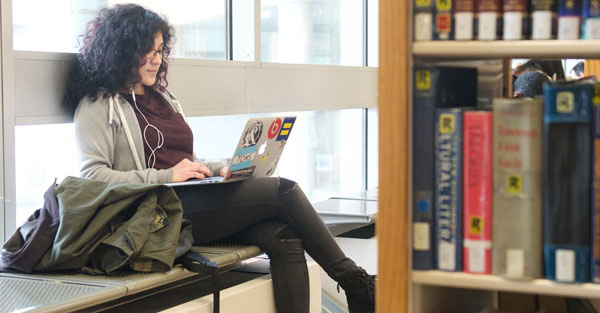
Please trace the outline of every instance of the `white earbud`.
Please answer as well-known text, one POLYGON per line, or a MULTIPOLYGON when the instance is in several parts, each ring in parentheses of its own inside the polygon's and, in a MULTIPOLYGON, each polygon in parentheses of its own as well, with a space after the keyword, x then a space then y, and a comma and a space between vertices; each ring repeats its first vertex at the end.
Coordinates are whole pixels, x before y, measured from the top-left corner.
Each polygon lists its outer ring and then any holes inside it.
POLYGON ((150 149, 150 155, 148 156, 147 165, 148 168, 154 168, 156 161, 156 151, 161 148, 164 144, 164 137, 162 132, 155 126, 149 123, 149 121, 138 107, 137 104, 135 94, 133 87, 132 86, 131 92, 134 103, 135 108, 141 115, 144 119, 147 125, 144 127, 143 134, 143 138, 146 144, 150 149), (150 127, 151 128, 157 131, 158 141, 156 147, 153 148, 150 144, 147 138, 146 133, 150 127))

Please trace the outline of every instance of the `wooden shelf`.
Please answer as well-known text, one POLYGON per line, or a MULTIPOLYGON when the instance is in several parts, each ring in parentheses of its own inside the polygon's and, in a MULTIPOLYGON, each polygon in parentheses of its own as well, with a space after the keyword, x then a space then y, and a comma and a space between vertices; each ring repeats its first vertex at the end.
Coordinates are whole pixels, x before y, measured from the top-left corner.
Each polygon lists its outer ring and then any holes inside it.
POLYGON ((600 284, 585 283, 581 284, 575 284, 559 283, 543 279, 529 280, 525 281, 511 280, 493 275, 487 275, 471 274, 459 272, 427 271, 412 271, 412 282, 417 284, 470 289, 479 289, 505 291, 534 294, 577 297, 582 298, 600 298, 600 284))
POLYGON ((425 41, 412 43, 414 57, 449 58, 458 59, 473 58, 482 58, 484 59, 495 58, 584 58, 589 59, 600 58, 600 40, 523 40, 519 41, 425 41))

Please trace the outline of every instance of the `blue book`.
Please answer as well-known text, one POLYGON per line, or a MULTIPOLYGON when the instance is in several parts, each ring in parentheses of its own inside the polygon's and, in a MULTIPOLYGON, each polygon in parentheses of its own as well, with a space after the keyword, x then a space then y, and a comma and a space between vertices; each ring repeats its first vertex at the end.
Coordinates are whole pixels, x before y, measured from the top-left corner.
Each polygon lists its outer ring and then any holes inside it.
POLYGON ((413 179, 412 208, 413 228, 412 262, 414 270, 428 270, 435 269, 435 253, 434 186, 434 123, 436 107, 476 106, 477 97, 477 70, 472 68, 421 66, 415 66, 414 71, 413 114, 413 179))
POLYGON ((453 0, 435 0, 435 22, 434 20, 435 27, 433 35, 433 40, 449 40, 453 38, 452 12, 453 0))
POLYGON ((556 82, 544 85, 544 99, 542 171, 542 198, 544 265, 546 278, 563 282, 585 282, 590 280, 590 232, 592 153, 591 149, 592 139, 592 103, 594 96, 594 85, 578 81, 574 82, 556 82))
MULTIPOLYGON (((592 192, 591 231, 592 235, 591 242, 592 255, 591 260, 591 274, 593 282, 600 283, 600 104, 598 101, 594 101, 592 110, 593 112, 593 133, 592 156, 592 192)), ((594 95, 600 95, 600 85, 596 84, 594 86, 594 95)))
POLYGON ((597 9, 600 8, 600 0, 583 0, 582 7, 582 23, 581 21, 582 29, 581 34, 583 39, 600 39, 600 10, 597 9))
POLYGON ((581 0, 558 0, 557 6, 558 26, 558 33, 557 35, 559 40, 574 40, 580 38, 581 20, 581 0))
POLYGON ((463 265, 462 259, 463 254, 462 208, 462 145, 463 135, 462 108, 441 108, 436 110, 435 133, 435 168, 436 242, 437 269, 447 271, 462 271, 463 265))

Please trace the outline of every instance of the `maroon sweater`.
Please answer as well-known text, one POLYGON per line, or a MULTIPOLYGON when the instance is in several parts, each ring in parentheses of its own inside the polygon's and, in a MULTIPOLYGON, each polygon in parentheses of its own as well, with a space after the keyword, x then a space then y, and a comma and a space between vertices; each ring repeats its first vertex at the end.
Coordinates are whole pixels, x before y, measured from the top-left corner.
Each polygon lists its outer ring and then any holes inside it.
MULTIPOLYGON (((163 146, 155 151, 156 161, 154 167, 156 169, 167 169, 172 167, 185 158, 192 160, 193 148, 193 134, 189 126, 185 121, 181 114, 177 113, 161 94, 152 88, 145 88, 145 95, 136 94, 136 99, 137 105, 148 121, 162 132, 164 139, 163 146)), ((148 160, 152 149, 156 148, 158 141, 158 133, 154 128, 148 127, 146 133, 146 137, 150 146, 144 142, 144 151, 146 166, 150 168, 148 160)), ((135 107, 131 93, 121 93, 132 106, 136 115, 143 137, 145 128, 147 124, 143 117, 135 107)))

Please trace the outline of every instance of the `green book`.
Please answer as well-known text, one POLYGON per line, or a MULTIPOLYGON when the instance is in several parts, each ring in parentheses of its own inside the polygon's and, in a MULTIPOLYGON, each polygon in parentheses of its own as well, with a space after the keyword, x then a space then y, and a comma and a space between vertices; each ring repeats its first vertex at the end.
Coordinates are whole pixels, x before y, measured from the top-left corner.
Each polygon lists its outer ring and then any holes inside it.
POLYGON ((492 273, 498 275, 518 279, 537 278, 542 277, 542 184, 541 180, 542 174, 542 136, 543 104, 542 99, 521 98, 513 99, 494 98, 493 103, 493 169, 494 173, 492 234, 492 273))

